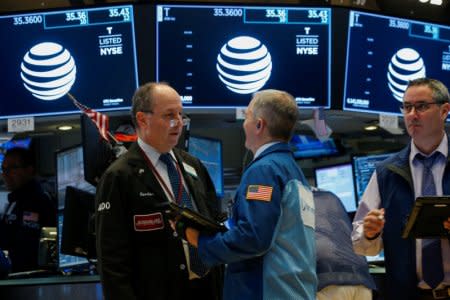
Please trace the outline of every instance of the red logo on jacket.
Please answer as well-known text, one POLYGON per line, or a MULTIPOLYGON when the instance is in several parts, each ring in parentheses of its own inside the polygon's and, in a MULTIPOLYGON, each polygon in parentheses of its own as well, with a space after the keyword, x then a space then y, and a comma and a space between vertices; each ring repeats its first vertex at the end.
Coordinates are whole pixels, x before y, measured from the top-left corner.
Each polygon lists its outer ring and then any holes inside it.
POLYGON ((150 231, 159 230, 164 228, 164 223, 163 218, 161 213, 152 213, 154 214, 138 215, 134 215, 134 227, 135 231, 150 231))

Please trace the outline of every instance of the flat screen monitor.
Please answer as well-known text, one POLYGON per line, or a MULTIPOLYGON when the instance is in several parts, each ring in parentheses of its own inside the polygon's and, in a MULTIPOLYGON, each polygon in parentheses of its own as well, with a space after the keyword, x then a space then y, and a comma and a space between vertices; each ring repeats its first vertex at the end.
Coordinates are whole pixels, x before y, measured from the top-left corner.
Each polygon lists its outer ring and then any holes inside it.
POLYGON ((76 146, 60 150, 56 152, 56 180, 57 186, 58 208, 63 210, 64 206, 66 187, 71 186, 91 192, 95 192, 95 187, 89 183, 84 178, 83 155, 83 150, 81 145, 76 146))
POLYGON ((100 134, 99 130, 93 121, 89 117, 82 113, 81 118, 81 130, 82 138, 83 160, 84 177, 86 181, 95 186, 96 186, 103 173, 115 158, 111 144, 103 139, 100 134))
POLYGON ((441 25, 355 11, 350 11, 349 18, 348 37, 343 109, 355 111, 401 115, 399 108, 408 81, 420 77, 426 77, 435 78, 450 86, 450 26, 441 25))
POLYGON ((67 186, 66 191, 63 218, 63 223, 60 252, 64 254, 68 254, 74 256, 88 257, 92 258, 95 257, 94 220, 95 194, 71 186, 67 186))
POLYGON ((64 219, 64 211, 58 211, 57 218, 58 223, 57 224, 58 248, 58 269, 64 272, 71 272, 74 268, 78 269, 82 269, 89 265, 89 260, 85 257, 77 256, 65 254, 61 252, 61 246, 63 229, 64 219))
POLYGON ((294 157, 298 159, 303 158, 313 158, 327 156, 331 156, 340 154, 340 151, 334 139, 330 138, 325 140, 320 140, 312 136, 302 135, 294 135, 291 139, 289 143, 294 155, 294 157))
POLYGON ((376 167, 377 163, 378 163, 388 158, 393 153, 385 153, 383 154, 361 155, 356 155, 352 157, 354 169, 355 183, 358 201, 359 202, 376 167))
POLYGON ((199 137, 195 136, 189 136, 188 152, 199 159, 203 164, 206 168, 212 180, 215 187, 217 196, 222 198, 224 195, 223 167, 222 156, 222 144, 220 140, 216 139, 199 137))
POLYGON ((61 243, 63 231, 64 217, 64 210, 66 195, 66 188, 69 186, 84 190, 95 194, 95 187, 84 180, 83 161, 83 156, 82 145, 76 146, 60 150, 56 152, 56 179, 57 187, 58 209, 57 221, 58 243, 58 266, 61 271, 71 271, 74 269, 84 269, 88 264, 88 258, 61 253, 61 243))
POLYGON ((75 113, 79 112, 66 95, 70 91, 80 102, 89 107, 100 111, 125 109, 131 106, 131 96, 138 85, 133 9, 132 5, 122 5, 97 8, 84 8, 65 10, 57 10, 24 14, 4 15, 0 16, 0 64, 2 68, 2 78, 0 85, 3 100, 0 109, 0 118, 8 118, 20 116, 39 116, 75 113))
POLYGON ((352 163, 346 163, 337 165, 321 167, 315 169, 316 186, 321 189, 329 191, 335 194, 341 201, 347 212, 356 212, 356 202, 354 185, 353 176, 352 163))
POLYGON ((253 93, 259 90, 272 88, 284 90, 292 94, 300 107, 330 107, 331 41, 331 8, 268 7, 235 5, 231 6, 207 5, 156 5, 156 80, 169 82, 180 93, 184 107, 206 108, 247 106, 253 93))

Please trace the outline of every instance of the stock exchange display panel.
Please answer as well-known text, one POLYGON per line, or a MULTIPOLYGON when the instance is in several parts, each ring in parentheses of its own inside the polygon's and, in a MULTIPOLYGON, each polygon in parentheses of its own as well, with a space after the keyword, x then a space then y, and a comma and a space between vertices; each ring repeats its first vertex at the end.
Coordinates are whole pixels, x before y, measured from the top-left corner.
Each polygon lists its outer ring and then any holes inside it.
POLYGON ((441 25, 354 11, 350 11, 349 20, 345 86, 344 95, 344 110, 358 111, 401 115, 399 108, 401 104, 404 92, 409 81, 421 77, 428 77, 437 79, 443 82, 446 86, 450 86, 450 27, 441 25))
POLYGON ((166 81, 180 93, 184 107, 230 107, 247 106, 253 93, 259 90, 272 88, 284 90, 293 95, 300 107, 330 107, 330 61, 331 10, 327 8, 311 8, 244 6, 214 6, 158 5, 156 11, 156 34, 157 38, 156 73, 156 81, 166 81))
POLYGON ((96 110, 116 110, 131 107, 131 97, 138 84, 133 14, 133 6, 111 6, 98 8, 50 11, 16 15, 0 15, 0 63, 2 67, 2 79, 0 83, 3 101, 0 107, 0 118, 29 115, 39 116, 79 112, 66 95, 69 92, 85 105, 96 110))

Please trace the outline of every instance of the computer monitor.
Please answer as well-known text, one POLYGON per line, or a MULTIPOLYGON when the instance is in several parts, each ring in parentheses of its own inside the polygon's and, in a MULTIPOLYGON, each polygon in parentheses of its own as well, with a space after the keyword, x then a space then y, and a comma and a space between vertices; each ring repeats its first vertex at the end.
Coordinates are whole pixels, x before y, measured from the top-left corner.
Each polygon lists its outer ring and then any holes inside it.
POLYGON ((376 167, 376 164, 384 160, 389 157, 393 153, 385 153, 381 154, 361 155, 353 155, 352 159, 354 170, 354 174, 356 190, 357 198, 359 202, 376 167))
POLYGON ((99 111, 128 109, 131 105, 131 96, 138 85, 137 63, 134 28, 133 5, 117 5, 91 8, 72 8, 68 10, 54 10, 38 11, 21 14, 4 14, 0 16, 0 43, 2 47, 0 53, 0 64, 2 68, 2 78, 0 85, 3 100, 0 109, 0 119, 22 116, 41 116, 80 113, 66 95, 68 91, 85 105, 99 111))
POLYGON ((356 211, 356 202, 354 185, 353 176, 352 163, 345 163, 336 165, 321 167, 315 169, 315 174, 316 186, 321 189, 329 191, 335 194, 341 201, 347 212, 351 213, 356 211))
POLYGON ((341 152, 334 139, 330 138, 324 140, 320 140, 312 136, 305 135, 301 135, 297 134, 292 137, 289 143, 291 149, 296 159, 307 158, 314 158, 326 156, 332 156, 339 155, 341 152))
POLYGON ((217 139, 200 137, 191 135, 189 138, 188 152, 202 161, 208 172, 214 184, 216 191, 217 197, 224 197, 223 167, 222 156, 222 142, 217 139))
POLYGON ((58 248, 58 269, 63 272, 72 272, 74 268, 78 270, 85 269, 89 264, 89 260, 85 257, 68 255, 61 252, 61 246, 63 229, 64 219, 64 212, 60 209, 57 214, 57 226, 58 248))
POLYGON ((82 139, 83 159, 84 177, 86 181, 95 186, 96 186, 100 178, 104 172, 113 161, 115 158, 111 143, 104 140, 101 136, 99 130, 93 121, 86 115, 82 113, 81 118, 81 129, 82 139))
POLYGON ((446 26, 437 24, 357 11, 350 11, 348 33, 346 66, 343 103, 344 110, 401 115, 399 108, 407 85, 410 80, 422 77, 439 78, 445 85, 450 86, 450 26, 446 26))
POLYGON ((71 147, 60 150, 55 153, 56 161, 56 183, 57 187, 58 209, 63 209, 65 200, 66 187, 71 186, 94 193, 96 188, 84 179, 83 156, 83 151, 81 145, 71 147))
POLYGON ((74 256, 78 256, 90 258, 94 258, 96 256, 95 247, 94 228, 95 194, 71 186, 67 186, 66 191, 63 218, 63 223, 60 253, 67 254, 74 256))
POLYGON ((156 81, 168 81, 180 94, 185 108, 212 108, 248 106, 252 93, 262 89, 274 88, 284 90, 293 95, 300 107, 330 107, 331 61, 331 9, 314 7, 282 7, 231 5, 186 5, 162 4, 156 6, 156 81))
POLYGON ((85 190, 91 193, 95 193, 95 187, 84 180, 83 157, 82 145, 77 145, 75 146, 60 150, 55 153, 56 161, 56 180, 57 188, 58 210, 57 220, 58 246, 58 266, 61 271, 66 272, 76 270, 82 270, 86 268, 89 263, 87 258, 73 255, 66 254, 61 252, 61 243, 63 234, 64 214, 66 195, 66 188, 69 186, 85 190))

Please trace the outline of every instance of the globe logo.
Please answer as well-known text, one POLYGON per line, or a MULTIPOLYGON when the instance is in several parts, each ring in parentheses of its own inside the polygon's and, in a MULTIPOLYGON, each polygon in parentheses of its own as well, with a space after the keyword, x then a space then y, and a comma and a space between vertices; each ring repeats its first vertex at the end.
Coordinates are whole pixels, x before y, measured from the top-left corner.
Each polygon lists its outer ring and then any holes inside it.
POLYGON ((44 42, 34 46, 24 55, 21 67, 21 76, 25 88, 36 98, 47 101, 55 100, 65 95, 71 88, 76 78, 76 68, 74 60, 70 53, 60 45, 52 42, 44 42))
POLYGON ((411 48, 402 48, 395 53, 392 57, 388 67, 387 77, 388 81, 388 86, 394 98, 399 101, 402 101, 403 97, 405 91, 409 81, 415 79, 427 76, 425 67, 424 62, 419 53, 415 50, 411 48))
POLYGON ((258 40, 249 36, 239 36, 228 41, 221 49, 217 57, 217 61, 216 68, 218 72, 218 76, 222 83, 230 90, 239 94, 249 94, 259 90, 263 87, 270 77, 272 68, 271 56, 266 47, 258 40))

